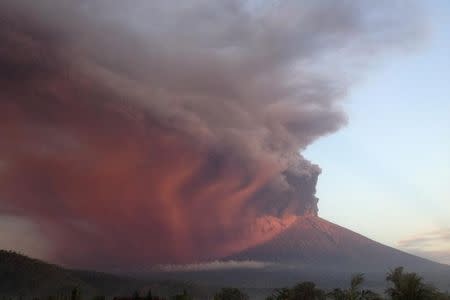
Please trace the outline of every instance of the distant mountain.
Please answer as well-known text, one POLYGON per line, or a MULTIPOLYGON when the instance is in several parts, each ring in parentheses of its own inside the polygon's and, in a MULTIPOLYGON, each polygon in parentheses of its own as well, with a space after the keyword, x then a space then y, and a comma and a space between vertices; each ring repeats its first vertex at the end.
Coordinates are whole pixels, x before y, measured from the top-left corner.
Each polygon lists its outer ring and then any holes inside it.
POLYGON ((131 296, 133 292, 139 291, 143 294, 147 292, 150 287, 156 295, 166 296, 180 293, 184 288, 192 293, 200 296, 203 292, 201 288, 192 284, 175 281, 147 280, 98 272, 67 269, 19 254, 15 252, 0 250, 0 296, 46 297, 59 294, 68 296, 73 288, 79 288, 83 298, 97 295, 110 296, 131 296))
POLYGON ((235 266, 231 268, 213 269, 209 268, 186 270, 175 272, 169 272, 163 275, 178 280, 190 280, 204 285, 225 286, 234 286, 246 289, 248 293, 256 298, 263 298, 269 294, 272 288, 287 286, 303 281, 313 281, 323 288, 328 289, 339 287, 344 288, 348 286, 350 276, 355 273, 364 273, 366 278, 365 287, 383 293, 386 287, 385 277, 388 270, 403 265, 407 271, 416 272, 427 281, 444 290, 450 290, 450 266, 441 264, 403 252, 374 241, 354 232, 315 216, 304 216, 299 218, 283 231, 270 240, 227 257, 221 261, 212 263, 212 265, 229 264, 235 266), (253 267, 249 267, 250 262, 254 262, 253 267))
POLYGON ((315 216, 299 217, 297 221, 291 225, 287 229, 268 241, 235 254, 227 258, 231 260, 252 260, 278 263, 293 266, 302 266, 309 265, 318 268, 336 268, 359 271, 376 270, 384 271, 397 266, 404 266, 416 271, 443 270, 450 270, 449 266, 444 265, 397 250, 367 238, 359 234, 315 216))

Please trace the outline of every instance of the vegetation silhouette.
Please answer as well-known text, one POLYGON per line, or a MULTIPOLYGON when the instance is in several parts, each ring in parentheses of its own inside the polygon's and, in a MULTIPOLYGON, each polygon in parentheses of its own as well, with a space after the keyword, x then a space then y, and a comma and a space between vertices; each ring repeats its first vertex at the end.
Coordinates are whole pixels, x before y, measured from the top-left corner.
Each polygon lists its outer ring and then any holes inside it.
POLYGON ((267 297, 266 300, 324 300, 328 299, 337 300, 381 300, 385 299, 394 300, 450 300, 450 296, 439 291, 431 285, 424 283, 421 277, 414 273, 403 273, 403 267, 399 267, 394 270, 389 272, 386 277, 387 282, 394 285, 386 290, 387 299, 369 289, 361 289, 364 282, 364 274, 360 273, 353 275, 350 280, 350 285, 348 289, 344 289, 336 288, 327 293, 319 288, 312 282, 303 282, 298 284, 291 288, 286 288, 275 289, 271 296, 267 297))
POLYGON ((152 290, 150 289, 149 289, 145 298, 145 300, 153 300, 152 290))
POLYGON ((240 290, 236 288, 222 288, 219 292, 215 294, 214 299, 215 300, 249 300, 249 296, 240 290))
POLYGON ((386 294, 393 300, 427 300, 446 299, 450 299, 449 294, 446 295, 440 292, 434 287, 431 285, 424 283, 422 277, 421 277, 415 273, 405 273, 403 267, 399 267, 387 273, 386 280, 392 285, 386 290, 386 294))
POLYGON ((193 298, 192 296, 188 294, 186 290, 184 289, 182 294, 178 294, 173 297, 174 299, 175 300, 192 300, 193 298))
POLYGON ((364 282, 364 274, 359 273, 352 276, 350 282, 350 287, 345 290, 338 289, 340 288, 335 289, 327 294, 328 298, 336 300, 377 300, 382 299, 380 295, 370 290, 366 290, 361 288, 361 287, 364 282))
MULTIPOLYGON (((177 283, 166 284, 158 286, 152 285, 157 290, 164 296, 155 296, 147 281, 139 281, 96 272, 69 270, 21 255, 14 252, 0 250, 0 300, 186 300, 203 299, 226 300, 247 300, 251 298, 245 292, 233 287, 219 289, 214 295, 214 290, 205 291, 196 289, 194 285, 181 285, 177 283), (114 295, 130 295, 125 297, 114 297, 114 295), (147 286, 147 294, 141 287, 147 286), (160 292, 163 287, 164 293, 160 292)), ((450 300, 449 294, 440 291, 432 285, 425 283, 422 277, 415 273, 405 272, 402 266, 388 272, 385 277, 387 285, 384 295, 380 295, 368 289, 363 288, 364 282, 364 274, 360 273, 351 276, 348 288, 337 288, 330 290, 323 290, 310 281, 301 282, 293 286, 275 289, 266 300, 378 300, 382 299, 393 300, 450 300)))

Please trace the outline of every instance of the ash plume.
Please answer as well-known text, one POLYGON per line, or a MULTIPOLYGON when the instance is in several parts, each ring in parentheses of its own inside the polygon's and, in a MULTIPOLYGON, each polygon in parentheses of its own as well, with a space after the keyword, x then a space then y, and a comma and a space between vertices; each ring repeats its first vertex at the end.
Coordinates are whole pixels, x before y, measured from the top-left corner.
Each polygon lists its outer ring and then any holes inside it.
POLYGON ((47 237, 52 260, 75 266, 103 268, 189 262, 224 256, 268 239, 288 226, 295 216, 318 214, 315 186, 321 169, 301 156, 300 152, 318 138, 336 131, 347 122, 340 102, 363 70, 362 63, 383 52, 409 46, 421 35, 422 26, 412 4, 393 1, 219 1, 193 0, 175 4, 170 1, 109 1, 3 0, 0 5, 0 166, 0 214, 29 220, 47 237))

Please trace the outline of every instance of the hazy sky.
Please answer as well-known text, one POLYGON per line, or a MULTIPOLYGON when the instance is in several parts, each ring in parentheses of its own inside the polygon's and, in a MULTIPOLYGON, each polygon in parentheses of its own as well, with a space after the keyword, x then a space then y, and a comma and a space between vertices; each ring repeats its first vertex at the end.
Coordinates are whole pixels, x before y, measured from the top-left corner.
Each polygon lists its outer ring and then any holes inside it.
POLYGON ((351 90, 345 104, 350 119, 347 127, 332 135, 321 139, 308 148, 304 155, 322 167, 322 173, 318 181, 319 212, 321 216, 386 244, 431 257, 450 264, 450 54, 450 3, 446 1, 422 1, 428 17, 428 38, 408 55, 387 55, 375 65, 363 80, 351 90))

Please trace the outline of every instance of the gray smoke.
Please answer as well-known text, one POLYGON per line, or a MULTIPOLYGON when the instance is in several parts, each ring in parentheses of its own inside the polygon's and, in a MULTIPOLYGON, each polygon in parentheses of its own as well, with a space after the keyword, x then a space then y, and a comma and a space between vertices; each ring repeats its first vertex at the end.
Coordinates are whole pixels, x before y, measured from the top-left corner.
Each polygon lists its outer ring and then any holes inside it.
POLYGON ((144 254, 150 263, 186 261, 220 253, 223 244, 233 244, 244 229, 260 218, 282 218, 288 215, 318 214, 315 185, 321 169, 307 160, 299 153, 317 139, 334 132, 347 123, 341 102, 352 85, 379 53, 412 46, 422 32, 423 26, 411 1, 277 1, 197 0, 177 2, 157 0, 111 1, 3 0, 0 5, 0 88, 0 134, 9 138, 0 142, 0 180, 0 212, 27 218, 40 225, 55 245, 55 257, 78 264, 104 257, 105 262, 131 263, 141 255, 143 239, 167 237, 158 244, 155 254, 144 254), (72 245, 74 253, 63 254, 73 238, 91 247, 85 250, 72 245), (183 254, 174 248, 174 239, 186 244, 183 254), (101 240, 100 244, 91 244, 91 240, 101 240), (128 245, 125 252, 118 244, 128 245))

